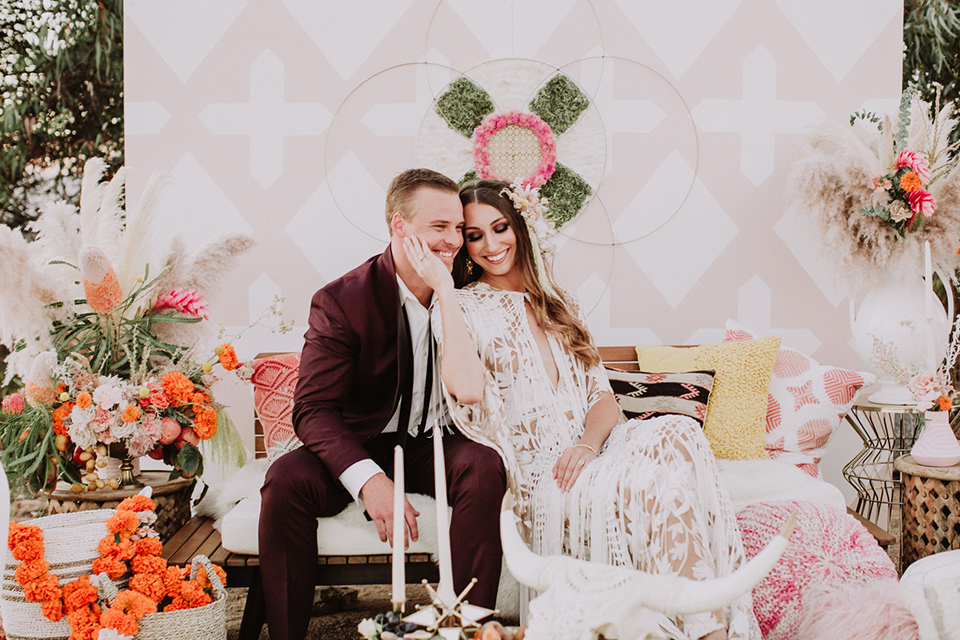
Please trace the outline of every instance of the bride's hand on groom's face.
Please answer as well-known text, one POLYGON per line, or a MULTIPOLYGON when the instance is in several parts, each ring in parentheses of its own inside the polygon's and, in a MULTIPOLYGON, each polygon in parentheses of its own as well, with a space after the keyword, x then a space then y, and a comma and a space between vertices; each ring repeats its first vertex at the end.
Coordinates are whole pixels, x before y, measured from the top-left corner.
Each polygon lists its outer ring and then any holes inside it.
POLYGON ((450 271, 445 263, 419 238, 411 235, 403 239, 403 248, 409 261, 418 275, 433 291, 438 292, 445 288, 453 289, 453 281, 450 271))

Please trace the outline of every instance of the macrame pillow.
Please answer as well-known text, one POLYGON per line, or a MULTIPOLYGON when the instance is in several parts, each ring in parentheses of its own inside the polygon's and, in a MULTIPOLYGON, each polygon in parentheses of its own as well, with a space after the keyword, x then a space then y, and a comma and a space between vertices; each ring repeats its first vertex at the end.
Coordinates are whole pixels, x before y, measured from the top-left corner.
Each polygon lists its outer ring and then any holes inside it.
MULTIPOLYGON (((853 403, 860 388, 875 381, 873 374, 856 372, 836 367, 822 365, 808 356, 787 347, 781 347, 777 353, 770 382, 765 424, 766 433, 764 447, 769 457, 792 463, 814 477, 822 477, 818 464, 833 433, 837 430, 853 403)), ((757 339, 753 332, 730 320, 726 324, 725 343, 757 339)))
POLYGON ((714 370, 715 376, 703 430, 716 457, 731 459, 758 459, 768 457, 764 451, 765 421, 769 381, 780 339, 774 337, 755 340, 705 345, 693 347, 641 346, 636 348, 640 371, 667 372, 714 370))
POLYGON ((875 538, 853 517, 833 507, 807 501, 781 501, 753 504, 737 513, 737 517, 746 556, 751 559, 777 534, 792 512, 797 515, 797 523, 785 552, 775 567, 753 591, 754 612, 765 640, 794 639, 804 620, 813 613, 803 611, 810 595, 823 591, 838 591, 847 586, 897 579, 897 573, 888 555, 877 543, 875 538))
POLYGON ((300 360, 300 352, 291 352, 259 359, 254 362, 254 371, 251 381, 254 386, 255 411, 263 430, 264 447, 271 462, 280 455, 299 446, 292 424, 292 413, 294 392, 297 383, 300 360))
POLYGON ((630 372, 607 368, 606 372, 616 398, 625 416, 629 419, 635 418, 644 419, 669 414, 676 414, 688 416, 696 420, 702 426, 706 417, 708 401, 714 378, 714 371, 698 371, 678 373, 664 373, 630 372))

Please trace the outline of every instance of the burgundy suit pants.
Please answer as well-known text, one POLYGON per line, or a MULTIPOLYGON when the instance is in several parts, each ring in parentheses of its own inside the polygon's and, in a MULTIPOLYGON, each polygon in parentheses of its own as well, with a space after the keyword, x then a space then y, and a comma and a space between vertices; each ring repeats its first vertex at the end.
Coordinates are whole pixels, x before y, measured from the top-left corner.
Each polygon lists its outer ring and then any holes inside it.
MULTIPOLYGON (((317 518, 337 515, 353 499, 315 454, 302 447, 279 458, 269 469, 261 494, 262 500, 259 525, 259 553, 269 632, 272 640, 302 640, 306 635, 313 603, 317 562, 317 518)), ((443 437, 449 503, 452 508, 450 526, 454 587, 459 594, 474 576, 479 580, 470 593, 469 602, 494 609, 499 580, 502 554, 499 535, 499 511, 506 484, 504 467, 498 453, 459 434, 443 437)), ((407 492, 434 495, 433 443, 430 438, 407 438, 405 449, 405 480, 407 492)), ((365 445, 374 460, 391 476, 395 434, 383 434, 365 445)))

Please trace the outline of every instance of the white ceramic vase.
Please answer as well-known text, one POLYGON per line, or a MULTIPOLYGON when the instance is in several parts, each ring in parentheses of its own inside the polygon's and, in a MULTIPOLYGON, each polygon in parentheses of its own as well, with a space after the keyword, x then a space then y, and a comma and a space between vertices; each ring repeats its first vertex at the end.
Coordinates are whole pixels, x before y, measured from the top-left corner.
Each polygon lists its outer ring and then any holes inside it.
POLYGON ((916 463, 926 466, 937 467, 949 467, 960 463, 960 445, 949 421, 949 413, 944 411, 927 411, 924 416, 925 424, 910 453, 916 463))
MULTIPOLYGON (((855 314, 853 300, 850 306, 850 321, 856 350, 868 369, 877 375, 881 388, 868 398, 872 402, 883 404, 911 405, 917 403, 907 389, 870 362, 874 355, 874 337, 893 346, 900 366, 919 371, 928 369, 927 352, 926 285, 918 270, 912 273, 893 268, 865 296, 855 314)), ((947 347, 950 327, 949 318, 953 317, 952 293, 948 297, 950 309, 946 311, 940 303, 933 304, 930 329, 933 333, 935 352, 941 361, 947 347)))

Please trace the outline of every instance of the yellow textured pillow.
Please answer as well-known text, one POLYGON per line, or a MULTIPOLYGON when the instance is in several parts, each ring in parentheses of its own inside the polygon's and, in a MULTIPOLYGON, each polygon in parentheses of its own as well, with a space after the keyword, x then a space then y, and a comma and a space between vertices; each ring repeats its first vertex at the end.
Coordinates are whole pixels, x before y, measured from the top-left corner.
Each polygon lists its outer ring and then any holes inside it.
POLYGON ((687 347, 655 346, 640 346, 636 347, 640 369, 647 372, 673 373, 698 370, 715 370, 714 384, 708 403, 704 432, 716 457, 732 459, 758 459, 767 458, 764 448, 766 411, 769 383, 776 355, 781 341, 779 337, 687 347))

